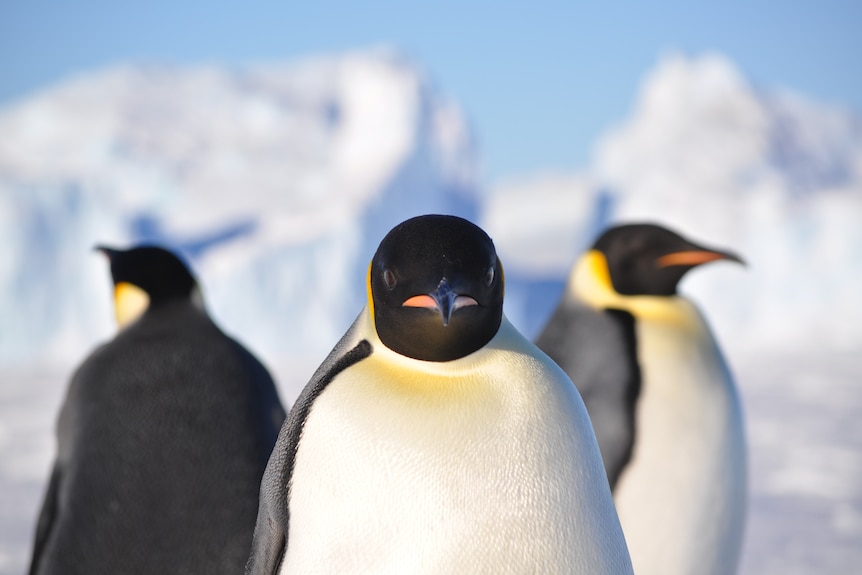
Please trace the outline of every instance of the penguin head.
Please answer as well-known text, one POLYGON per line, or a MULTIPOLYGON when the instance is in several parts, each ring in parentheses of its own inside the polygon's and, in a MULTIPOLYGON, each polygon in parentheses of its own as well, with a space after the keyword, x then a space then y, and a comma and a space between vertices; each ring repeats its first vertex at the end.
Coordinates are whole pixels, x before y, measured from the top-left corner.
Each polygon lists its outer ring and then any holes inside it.
POLYGON ((497 332, 502 321, 504 280, 503 271, 492 240, 481 228, 462 218, 444 215, 426 215, 410 219, 398 225, 385 236, 371 261, 368 280, 369 302, 376 331, 383 344, 397 353, 415 359, 440 362, 451 361, 471 354, 489 342, 497 332))
POLYGON ((728 260, 743 264, 743 260, 731 252, 713 249, 696 244, 665 228, 654 224, 628 224, 610 228, 599 237, 590 252, 600 254, 605 260, 613 290, 620 295, 638 295, 671 296, 676 294, 678 283, 688 271, 702 264, 718 260, 728 260))
POLYGON ((189 299, 195 299, 198 304, 199 292, 196 280, 179 257, 165 249, 153 246, 143 246, 122 250, 97 245, 96 250, 105 254, 109 260, 114 289, 114 299, 117 322, 122 329, 139 318, 149 309, 170 301, 189 299))

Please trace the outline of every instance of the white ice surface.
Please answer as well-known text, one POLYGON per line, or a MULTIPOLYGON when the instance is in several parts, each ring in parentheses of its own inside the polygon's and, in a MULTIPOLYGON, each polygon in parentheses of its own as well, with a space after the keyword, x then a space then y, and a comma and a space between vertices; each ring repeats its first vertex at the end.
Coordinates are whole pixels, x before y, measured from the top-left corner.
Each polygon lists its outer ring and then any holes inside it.
MULTIPOLYGON (((741 573, 748 575, 783 575, 823 573, 853 573, 862 562, 862 430, 862 358, 851 353, 813 354, 788 351, 729 358, 742 389, 750 444, 751 477, 750 510, 741 573)), ((67 374, 55 369, 40 369, 32 371, 0 371, 0 530, 0 574, 21 574, 26 571, 37 513, 54 453, 53 423, 64 391, 67 374)), ((299 390, 282 384, 282 398, 292 402, 299 390)), ((292 377, 281 372, 281 381, 292 377)))

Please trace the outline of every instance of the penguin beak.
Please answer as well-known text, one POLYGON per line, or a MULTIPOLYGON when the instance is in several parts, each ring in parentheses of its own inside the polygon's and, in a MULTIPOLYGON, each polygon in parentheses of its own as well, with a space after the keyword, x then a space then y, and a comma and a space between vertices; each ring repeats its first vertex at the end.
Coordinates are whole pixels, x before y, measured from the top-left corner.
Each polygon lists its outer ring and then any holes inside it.
POLYGON ((444 277, 438 285, 437 289, 428 294, 414 296, 406 300, 401 307, 419 307, 428 309, 437 310, 441 314, 443 326, 448 326, 453 312, 464 307, 478 305, 478 303, 474 298, 464 295, 460 295, 452 289, 448 281, 444 277))
POLYGON ((660 257, 656 261, 658 267, 662 268, 674 266, 683 266, 692 267, 713 261, 720 260, 726 260, 735 262, 745 266, 746 264, 740 257, 730 252, 702 249, 673 252, 660 257))
POLYGON ((102 245, 97 245, 93 247, 93 250, 105 254, 110 261, 118 252, 118 250, 102 245))

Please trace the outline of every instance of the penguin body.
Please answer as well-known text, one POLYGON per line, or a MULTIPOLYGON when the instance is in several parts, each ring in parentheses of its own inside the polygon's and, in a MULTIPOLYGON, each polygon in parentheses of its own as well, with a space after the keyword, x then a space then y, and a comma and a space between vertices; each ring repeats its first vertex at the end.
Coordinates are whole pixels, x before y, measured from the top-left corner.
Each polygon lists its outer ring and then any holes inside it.
POLYGON ((465 220, 447 216, 423 216, 400 224, 382 242, 369 270, 369 303, 309 383, 288 416, 262 483, 260 512, 247 573, 523 573, 630 573, 631 566, 583 403, 563 371, 517 332, 502 314, 502 271, 489 237, 465 220), (410 286, 428 268, 432 290, 410 286), (455 309, 425 299, 428 292, 435 301, 446 294, 455 309), (445 236, 467 233, 453 243, 433 235, 442 229, 445 236), (450 260, 437 274, 433 257, 450 260), (445 360, 421 359, 410 355, 443 356, 445 360), (486 281, 491 295, 477 295, 486 281), (466 259, 483 253, 475 267, 466 259), (458 283, 476 269, 474 280, 458 283), (409 263, 397 261, 403 249, 409 263), (415 250, 414 241, 429 250, 415 250))
POLYGON ((630 225, 610 229, 574 267, 563 301, 536 344, 563 365, 581 391, 594 424, 635 571, 640 574, 734 574, 737 568, 744 530, 746 507, 746 451, 742 411, 735 384, 706 322, 693 303, 675 292, 682 275, 697 265, 718 259, 741 261, 730 253, 702 248, 659 226, 630 225), (604 322, 580 322, 571 309, 583 309, 582 315, 606 316, 604 322), (600 347, 600 341, 613 341, 616 345, 600 347))
POLYGON ((57 421, 57 457, 37 529, 30 574, 172 573, 234 573, 242 569, 252 539, 260 479, 284 415, 273 381, 264 367, 244 347, 221 332, 196 300, 194 280, 175 267, 183 265, 171 253, 155 248, 138 248, 124 252, 108 250, 116 286, 118 318, 124 326, 114 339, 95 350, 74 373, 57 421), (182 277, 180 294, 165 295, 152 285, 149 293, 117 275, 143 268, 142 284, 155 273, 158 283, 173 284, 182 277), (127 291, 140 289, 146 305, 129 305, 127 291))

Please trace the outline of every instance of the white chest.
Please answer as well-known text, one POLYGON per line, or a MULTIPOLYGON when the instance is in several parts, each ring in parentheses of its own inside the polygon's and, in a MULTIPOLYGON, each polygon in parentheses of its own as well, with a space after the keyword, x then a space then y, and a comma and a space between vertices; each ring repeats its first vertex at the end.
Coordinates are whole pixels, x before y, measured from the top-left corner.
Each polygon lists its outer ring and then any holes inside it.
POLYGON ((638 351, 643 380, 636 413, 635 442, 632 461, 624 471, 615 492, 615 499, 636 572, 643 574, 733 573, 738 559, 745 513, 746 458, 741 411, 736 391, 724 363, 705 325, 699 324, 694 331, 652 321, 642 321, 637 324, 638 351))
POLYGON ((550 373, 538 359, 511 353, 512 361, 477 366, 434 376, 386 361, 385 355, 376 353, 345 371, 317 398, 302 433, 293 476, 289 541, 282 573, 421 573, 626 572, 627 559, 596 449, 581 404, 570 383, 550 373))

